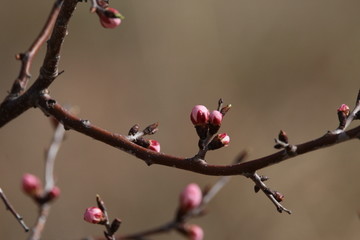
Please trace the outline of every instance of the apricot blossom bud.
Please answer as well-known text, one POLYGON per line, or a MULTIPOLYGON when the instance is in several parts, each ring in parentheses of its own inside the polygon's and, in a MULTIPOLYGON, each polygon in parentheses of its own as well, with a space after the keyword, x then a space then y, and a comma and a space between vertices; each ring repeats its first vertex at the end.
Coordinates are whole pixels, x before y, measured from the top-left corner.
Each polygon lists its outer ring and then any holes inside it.
POLYGON ((273 195, 275 199, 279 202, 282 202, 284 200, 285 196, 279 192, 278 191, 274 191, 273 195))
POLYGON ((215 110, 211 112, 209 116, 209 133, 211 134, 215 134, 219 129, 220 128, 223 117, 222 113, 216 110, 215 110))
POLYGON ((222 120, 223 116, 219 111, 215 110, 211 112, 209 118, 209 120, 210 124, 215 125, 221 125, 222 120))
POLYGON ((158 141, 154 140, 149 140, 150 146, 149 144, 148 149, 158 152, 160 152, 160 143, 158 141))
POLYGON ((22 188, 25 193, 30 196, 37 196, 41 190, 41 183, 40 179, 37 176, 30 174, 27 173, 23 175, 22 180, 22 188))
POLYGON ((350 113, 350 109, 349 108, 346 104, 342 104, 337 110, 337 113, 339 121, 339 127, 337 128, 342 129, 344 129, 346 125, 347 117, 348 117, 350 113))
POLYGON ((188 184, 182 192, 181 192, 179 200, 180 204, 180 209, 185 212, 189 211, 197 207, 201 204, 202 198, 202 193, 200 188, 197 184, 193 183, 189 184, 188 184))
POLYGON ((350 109, 346 104, 342 104, 337 110, 339 112, 343 112, 347 117, 350 113, 350 109))
POLYGON ((96 12, 98 15, 99 16, 101 25, 105 28, 109 28, 111 29, 117 27, 121 22, 123 18, 123 17, 116 9, 112 8, 107 8, 104 10, 97 10, 96 12))
POLYGON ((204 238, 204 234, 203 230, 200 226, 196 225, 192 224, 194 225, 187 225, 186 228, 187 233, 190 240, 202 240, 204 238))
POLYGON ((197 105, 192 109, 191 113, 190 118, 192 122, 195 126, 198 125, 204 125, 208 123, 209 119, 210 112, 209 111, 205 106, 201 105, 197 105))
POLYGON ((49 200, 53 200, 59 197, 61 192, 59 187, 55 186, 54 186, 48 194, 49 200))
POLYGON ((208 148, 210 150, 214 150, 219 149, 219 148, 228 146, 229 142, 230 144, 230 139, 229 135, 225 133, 221 133, 221 134, 216 135, 213 140, 209 143, 208 148))
POLYGON ((102 222, 106 219, 105 218, 104 214, 100 208, 96 207, 89 207, 91 208, 87 208, 84 214, 84 220, 90 223, 97 224, 102 222))

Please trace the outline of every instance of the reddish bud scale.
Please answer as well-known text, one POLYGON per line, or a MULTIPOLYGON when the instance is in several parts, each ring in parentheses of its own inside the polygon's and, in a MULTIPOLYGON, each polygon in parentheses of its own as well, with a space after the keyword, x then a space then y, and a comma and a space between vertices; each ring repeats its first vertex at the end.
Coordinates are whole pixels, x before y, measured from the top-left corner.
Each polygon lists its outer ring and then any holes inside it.
POLYGON ((200 188, 197 184, 193 183, 190 184, 189 183, 181 193, 179 199, 180 209, 185 212, 189 211, 197 207, 201 204, 202 198, 202 193, 200 188))
POLYGON ((53 200, 59 197, 61 192, 59 187, 55 186, 54 186, 48 194, 49 198, 49 200, 53 200))
POLYGON ((282 202, 284 200, 285 196, 279 192, 278 191, 274 191, 273 195, 275 199, 279 202, 282 202))

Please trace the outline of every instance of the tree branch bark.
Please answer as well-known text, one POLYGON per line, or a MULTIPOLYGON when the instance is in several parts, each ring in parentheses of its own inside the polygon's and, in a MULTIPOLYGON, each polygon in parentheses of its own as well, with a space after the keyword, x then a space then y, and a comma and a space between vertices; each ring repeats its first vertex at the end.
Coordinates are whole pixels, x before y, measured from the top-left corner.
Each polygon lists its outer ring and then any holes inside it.
POLYGON ((173 156, 146 149, 131 142, 124 136, 120 134, 110 132, 94 125, 90 121, 79 118, 69 112, 48 95, 43 95, 38 102, 38 106, 43 110, 46 115, 51 115, 64 125, 65 129, 71 129, 126 152, 142 160, 148 165, 157 164, 181 169, 207 175, 216 175, 220 176, 233 175, 244 175, 269 166, 303 154, 323 148, 335 145, 346 141, 360 137, 360 126, 347 131, 342 132, 338 134, 327 133, 323 136, 298 145, 293 145, 291 153, 285 149, 264 157, 237 164, 229 165, 214 165, 208 164, 204 161, 195 157, 186 158, 173 156))

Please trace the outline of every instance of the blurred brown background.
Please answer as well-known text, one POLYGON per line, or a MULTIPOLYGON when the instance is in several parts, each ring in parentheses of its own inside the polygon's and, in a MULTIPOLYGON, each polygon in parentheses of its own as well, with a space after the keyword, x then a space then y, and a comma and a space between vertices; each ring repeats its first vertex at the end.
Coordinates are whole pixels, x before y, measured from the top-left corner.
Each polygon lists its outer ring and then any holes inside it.
MULTIPOLYGON (((343 103, 353 106, 359 86, 360 72, 360 2, 356 0, 271 0, 113 0, 111 5, 127 16, 122 25, 114 30, 102 29, 96 15, 89 14, 89 4, 80 3, 71 23, 62 54, 60 69, 65 71, 50 88, 51 95, 63 104, 70 104, 81 107, 80 116, 111 131, 125 134, 134 123, 144 126, 159 120, 161 130, 153 137, 161 142, 162 151, 173 155, 192 156, 196 151, 197 138, 189 117, 190 109, 197 104, 203 104, 214 110, 220 97, 234 106, 224 121, 222 130, 230 135, 232 141, 229 147, 208 154, 209 163, 228 164, 244 148, 250 149, 250 159, 273 153, 273 139, 281 128, 285 130, 293 143, 300 143, 320 136, 337 126, 336 108, 343 103)), ((334 147, 314 152, 259 171, 272 178, 267 185, 287 195, 284 205, 293 211, 293 215, 279 214, 263 194, 254 194, 252 183, 243 177, 235 177, 208 206, 209 215, 191 221, 205 228, 206 240, 265 239, 329 239, 360 239, 360 221, 356 212, 360 210, 359 157, 359 141, 352 141, 334 147)), ((95 205, 95 196, 98 192, 106 202, 112 217, 119 217, 124 221, 120 232, 129 233, 158 225, 172 218, 178 199, 178 194, 187 183, 196 182, 203 186, 214 183, 217 178, 160 166, 147 167, 141 160, 70 130, 61 149, 56 164, 56 176, 63 195, 54 205, 44 233, 44 239, 59 240, 72 240, 91 235, 101 235, 102 227, 85 223, 82 219, 84 208, 95 205)), ((19 189, 20 178, 26 171, 43 177, 43 156, 51 138, 52 129, 47 118, 38 109, 27 112, 0 130, 0 185, 30 226, 36 218, 36 207, 19 189)), ((30 1, 14 0, 0 8, 0 51, 1 74, 0 99, 4 99, 19 71, 19 63, 13 59, 16 53, 26 50, 40 30, 53 1, 36 0, 30 1)), ((26 239, 26 236, 11 215, 1 206, 0 223, 0 239, 26 239)), ((33 80, 37 77, 43 50, 32 67, 33 80)), ((170 233, 153 239, 184 239, 176 234, 170 233)))

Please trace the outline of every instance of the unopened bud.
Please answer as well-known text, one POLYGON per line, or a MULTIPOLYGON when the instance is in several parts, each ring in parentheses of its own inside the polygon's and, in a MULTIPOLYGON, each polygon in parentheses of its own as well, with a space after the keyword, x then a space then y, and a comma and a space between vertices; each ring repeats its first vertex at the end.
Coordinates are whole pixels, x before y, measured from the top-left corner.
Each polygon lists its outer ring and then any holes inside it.
POLYGON ((274 198, 279 202, 282 202, 284 200, 285 196, 279 192, 278 191, 274 191, 273 194, 274 198))
POLYGON ((350 113, 350 109, 349 108, 346 104, 342 104, 337 110, 337 113, 339 121, 339 129, 344 129, 344 126, 345 128, 347 118, 350 113))
POLYGON ((48 201, 54 200, 55 199, 59 197, 61 192, 59 187, 55 186, 49 191, 47 198, 48 196, 48 201))
POLYGON ((158 141, 154 140, 149 140, 149 144, 150 143, 148 147, 147 148, 154 151, 159 152, 160 152, 160 143, 158 141))
POLYGON ((195 126, 200 125, 205 125, 208 123, 209 119, 209 115, 210 115, 209 111, 205 106, 201 105, 197 105, 192 109, 191 113, 190 118, 192 122, 195 126))
POLYGON ((139 129, 140 128, 138 124, 136 124, 129 130, 128 135, 133 136, 137 133, 138 133, 139 129))
POLYGON ((187 225, 185 226, 185 230, 190 240, 202 240, 204 238, 204 234, 203 230, 200 226, 192 224, 193 225, 187 225))
POLYGON ((26 173, 28 174, 24 174, 22 178, 22 188, 25 193, 30 196, 34 197, 39 195, 42 187, 41 184, 42 186, 40 179, 34 175, 30 174, 26 173))
POLYGON ((350 109, 346 104, 342 104, 337 110, 338 112, 342 112, 346 115, 344 116, 348 116, 350 113, 350 109))
POLYGON ((209 143, 208 148, 210 150, 214 150, 219 149, 219 148, 228 146, 228 145, 230 142, 230 137, 226 133, 222 133, 215 136, 213 140, 209 143))
POLYGON ((116 9, 112 8, 107 8, 104 10, 97 10, 96 12, 98 15, 99 16, 101 25, 105 28, 109 28, 111 29, 117 27, 121 22, 123 18, 123 17, 116 9))
POLYGON ((280 131, 278 137, 279 140, 285 143, 288 143, 288 137, 285 131, 281 130, 280 131))
POLYGON ((91 208, 87 208, 84 214, 84 220, 90 223, 96 224, 104 222, 105 218, 104 214, 100 208, 96 207, 89 207, 91 208))
POLYGON ((211 135, 216 133, 219 129, 220 128, 223 117, 222 113, 216 110, 215 110, 211 112, 209 116, 209 132, 211 135))
POLYGON ((181 193, 179 199, 180 208, 183 212, 187 212, 197 207, 201 204, 202 198, 202 193, 200 188, 197 184, 193 183, 190 184, 189 183, 181 193))
POLYGON ((231 104, 226 105, 228 106, 223 107, 220 111, 223 116, 225 116, 225 114, 229 111, 232 106, 231 104))

